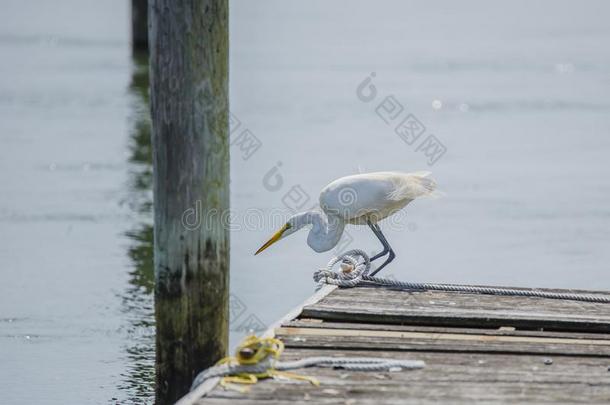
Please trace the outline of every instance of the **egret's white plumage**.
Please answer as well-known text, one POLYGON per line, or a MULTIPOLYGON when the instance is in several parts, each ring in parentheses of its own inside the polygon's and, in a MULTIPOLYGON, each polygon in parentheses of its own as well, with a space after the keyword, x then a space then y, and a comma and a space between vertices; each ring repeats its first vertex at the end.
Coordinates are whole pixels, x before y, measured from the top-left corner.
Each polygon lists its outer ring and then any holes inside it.
POLYGON ((256 253, 256 255, 278 240, 287 236, 308 225, 312 226, 308 236, 307 243, 315 252, 325 252, 336 246, 341 238, 346 223, 358 225, 369 225, 383 244, 385 253, 390 252, 390 261, 394 257, 387 241, 376 224, 383 219, 399 211, 416 198, 433 194, 437 184, 429 177, 429 172, 404 173, 400 172, 376 172, 352 175, 340 178, 332 182, 322 189, 319 201, 322 212, 316 210, 300 213, 291 217, 284 226, 266 243, 256 253))
POLYGON ((375 223, 391 215, 404 207, 415 198, 431 194, 435 189, 435 182, 429 178, 430 172, 403 173, 399 172, 375 172, 348 176, 335 180, 321 190, 320 197, 320 206, 327 215, 339 215, 349 224, 365 224, 369 221, 375 223))

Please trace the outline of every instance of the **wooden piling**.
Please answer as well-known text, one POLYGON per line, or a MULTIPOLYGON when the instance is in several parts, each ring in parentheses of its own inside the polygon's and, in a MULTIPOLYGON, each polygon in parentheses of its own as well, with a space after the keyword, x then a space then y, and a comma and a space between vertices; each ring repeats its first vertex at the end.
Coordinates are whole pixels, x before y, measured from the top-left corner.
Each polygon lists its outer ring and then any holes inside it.
POLYGON ((221 214, 229 209, 228 69, 228 0, 151 0, 149 4, 150 36, 151 103, 153 127, 155 275, 156 351, 156 403, 172 403, 187 392, 196 373, 212 364, 226 354, 228 338, 229 232, 221 214))
POLYGON ((132 49, 135 51, 148 51, 148 4, 147 0, 132 0, 131 5, 132 49))

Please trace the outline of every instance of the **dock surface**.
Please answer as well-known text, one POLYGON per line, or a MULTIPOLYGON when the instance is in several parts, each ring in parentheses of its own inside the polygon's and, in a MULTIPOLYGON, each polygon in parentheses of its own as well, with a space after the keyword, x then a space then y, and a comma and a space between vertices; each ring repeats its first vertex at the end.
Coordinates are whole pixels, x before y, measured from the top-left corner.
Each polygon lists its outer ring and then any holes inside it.
POLYGON ((294 360, 314 356, 356 356, 422 360, 427 364, 424 369, 393 372, 359 372, 315 367, 294 371, 319 378, 320 387, 289 380, 262 380, 245 393, 214 386, 196 404, 390 404, 438 402, 447 403, 578 403, 595 404, 610 403, 610 304, 527 297, 501 296, 431 291, 399 291, 376 287, 363 287, 344 289, 325 287, 323 292, 279 323, 270 332, 284 341, 286 348, 281 360, 294 360))

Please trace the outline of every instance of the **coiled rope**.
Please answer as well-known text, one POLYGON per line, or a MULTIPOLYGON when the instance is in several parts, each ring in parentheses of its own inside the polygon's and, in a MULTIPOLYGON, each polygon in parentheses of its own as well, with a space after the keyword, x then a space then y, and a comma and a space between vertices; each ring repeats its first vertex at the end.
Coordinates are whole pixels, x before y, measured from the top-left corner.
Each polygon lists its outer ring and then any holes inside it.
POLYGON ((393 279, 378 277, 372 277, 368 275, 371 265, 369 257, 364 251, 357 249, 352 249, 330 260, 326 267, 315 272, 313 277, 318 284, 318 289, 325 284, 330 284, 349 288, 361 285, 375 285, 404 290, 429 290, 511 296, 534 297, 600 303, 610 303, 610 296, 544 291, 533 289, 519 289, 434 283, 421 283, 400 281, 393 279), (341 263, 341 270, 333 272, 333 268, 337 263, 341 263))
POLYGON ((403 369, 416 369, 425 367, 424 361, 410 360, 395 360, 380 358, 352 357, 312 357, 294 361, 282 361, 278 360, 284 348, 283 342, 276 338, 260 338, 252 335, 245 338, 243 342, 238 346, 235 356, 227 357, 221 360, 214 366, 198 374, 192 383, 191 391, 208 379, 216 377, 222 377, 220 383, 223 387, 235 389, 241 392, 247 391, 247 387, 237 388, 231 384, 251 385, 257 383, 260 378, 282 377, 291 379, 307 381, 317 386, 321 383, 315 378, 285 371, 314 366, 338 368, 353 371, 399 371, 403 369))

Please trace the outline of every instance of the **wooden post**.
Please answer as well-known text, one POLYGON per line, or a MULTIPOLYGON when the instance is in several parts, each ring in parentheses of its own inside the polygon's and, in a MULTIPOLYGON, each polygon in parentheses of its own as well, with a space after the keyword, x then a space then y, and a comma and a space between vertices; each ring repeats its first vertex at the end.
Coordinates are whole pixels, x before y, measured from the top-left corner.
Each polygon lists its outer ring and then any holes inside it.
POLYGON ((132 37, 132 49, 135 51, 148 51, 148 4, 147 0, 131 0, 132 37))
POLYGON ((229 246, 229 230, 223 220, 229 207, 228 68, 228 0, 151 0, 149 4, 150 42, 151 103, 153 128, 155 283, 157 404, 173 403, 187 392, 196 373, 213 364, 226 354, 228 342, 229 246))

